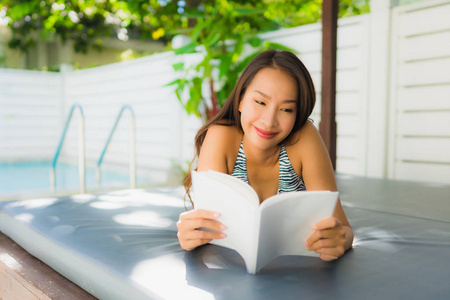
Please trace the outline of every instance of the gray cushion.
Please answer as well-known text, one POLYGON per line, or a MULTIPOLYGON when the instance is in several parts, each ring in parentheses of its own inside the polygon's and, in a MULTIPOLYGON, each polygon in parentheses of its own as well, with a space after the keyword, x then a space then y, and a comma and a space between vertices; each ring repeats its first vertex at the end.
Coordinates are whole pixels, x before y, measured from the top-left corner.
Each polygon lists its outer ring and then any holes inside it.
POLYGON ((329 298, 348 299, 448 299, 450 295, 450 186, 422 184, 344 176, 338 176, 338 184, 345 211, 355 232, 354 248, 335 262, 324 262, 317 258, 294 256, 281 257, 268 264, 258 275, 247 275, 243 259, 234 251, 209 244, 190 252, 180 249, 176 235, 176 221, 184 208, 182 188, 164 188, 145 190, 127 190, 95 195, 78 195, 66 197, 28 200, 0 203, 0 230, 47 264, 96 297, 103 299, 325 299, 329 298))

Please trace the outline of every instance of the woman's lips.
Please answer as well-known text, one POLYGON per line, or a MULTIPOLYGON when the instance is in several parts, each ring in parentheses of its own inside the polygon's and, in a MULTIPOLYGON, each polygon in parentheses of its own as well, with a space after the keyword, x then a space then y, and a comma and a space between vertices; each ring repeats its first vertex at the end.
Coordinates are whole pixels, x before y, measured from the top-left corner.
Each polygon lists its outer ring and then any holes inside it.
POLYGON ((254 127, 256 131, 259 136, 266 139, 270 139, 276 136, 277 134, 277 132, 273 132, 264 130, 259 128, 255 126, 254 127))

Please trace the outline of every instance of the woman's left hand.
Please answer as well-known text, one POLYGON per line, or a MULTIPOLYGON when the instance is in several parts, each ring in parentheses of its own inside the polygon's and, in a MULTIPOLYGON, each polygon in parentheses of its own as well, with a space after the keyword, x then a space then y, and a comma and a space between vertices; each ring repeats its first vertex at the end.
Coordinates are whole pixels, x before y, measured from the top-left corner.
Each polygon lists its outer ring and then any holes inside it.
POLYGON ((339 220, 334 217, 328 218, 319 222, 313 226, 314 233, 309 236, 305 243, 306 250, 313 251, 320 254, 320 258, 325 261, 329 261, 336 260, 345 253, 346 247, 346 232, 343 226, 339 220))

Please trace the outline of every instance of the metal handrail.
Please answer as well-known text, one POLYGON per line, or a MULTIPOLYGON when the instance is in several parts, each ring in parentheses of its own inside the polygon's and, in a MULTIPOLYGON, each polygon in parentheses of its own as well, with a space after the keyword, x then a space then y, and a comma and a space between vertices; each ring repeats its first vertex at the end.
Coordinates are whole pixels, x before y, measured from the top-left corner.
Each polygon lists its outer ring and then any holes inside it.
POLYGON ((100 185, 101 173, 100 169, 105 154, 107 150, 113 135, 124 111, 127 109, 131 112, 130 143, 130 188, 134 189, 136 186, 136 149, 135 126, 135 115, 133 110, 130 105, 124 105, 121 109, 117 117, 113 127, 107 140, 101 155, 98 161, 96 171, 97 184, 100 185))
POLYGON ((52 191, 55 191, 56 184, 55 173, 56 165, 67 131, 75 109, 78 108, 80 112, 79 119, 79 169, 80 189, 80 193, 85 193, 85 134, 84 117, 83 110, 80 104, 74 103, 71 108, 63 130, 56 153, 53 160, 50 178, 52 191))

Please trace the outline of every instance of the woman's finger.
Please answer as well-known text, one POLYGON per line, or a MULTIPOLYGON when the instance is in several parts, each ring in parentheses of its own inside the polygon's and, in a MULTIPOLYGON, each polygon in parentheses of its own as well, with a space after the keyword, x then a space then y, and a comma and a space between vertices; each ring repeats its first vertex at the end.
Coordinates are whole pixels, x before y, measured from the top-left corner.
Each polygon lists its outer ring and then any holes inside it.
POLYGON ((321 254, 320 258, 324 261, 332 261, 338 259, 338 257, 326 254, 321 254))
POLYGON ((327 256, 334 257, 332 258, 336 259, 340 257, 344 254, 345 251, 344 246, 338 246, 334 247, 326 248, 321 248, 315 251, 317 253, 321 254, 321 258, 324 260, 326 260, 322 258, 327 258, 327 256))
POLYGON ((320 239, 311 245, 307 246, 307 250, 314 251, 318 252, 317 251, 323 248, 328 248, 335 247, 339 245, 340 245, 339 241, 335 239, 320 239))
POLYGON ((217 219, 220 215, 219 213, 210 211, 202 210, 189 210, 191 211, 187 211, 180 214, 180 220, 184 220, 201 218, 206 219, 217 219))
POLYGON ((313 230, 322 230, 326 229, 337 228, 342 226, 341 222, 336 218, 335 217, 332 217, 325 219, 317 223, 313 226, 313 230))
POLYGON ((193 250, 198 247, 205 244, 209 243, 212 240, 191 240, 184 242, 180 242, 181 247, 185 250, 189 251, 193 250))
POLYGON ((219 222, 214 220, 206 219, 188 219, 186 220, 179 220, 177 223, 177 227, 179 231, 183 232, 187 232, 195 230, 200 228, 208 230, 215 230, 222 231, 226 229, 226 226, 219 222))
POLYGON ((344 229, 342 227, 338 228, 321 230, 317 230, 309 236, 307 240, 305 241, 305 245, 310 246, 312 245, 319 240, 324 239, 326 239, 338 237, 345 237, 345 233, 344 229))
POLYGON ((226 226, 214 219, 218 218, 219 214, 210 211, 200 210, 193 210, 187 212, 181 213, 177 225, 178 231, 177 236, 183 249, 190 251, 201 245, 208 243, 213 239, 221 239, 226 236, 222 231, 226 229, 226 226))
POLYGON ((218 239, 222 239, 227 236, 226 235, 225 233, 221 232, 212 231, 198 230, 193 230, 195 231, 191 231, 184 233, 182 237, 186 240, 207 240, 218 239))
POLYGON ((186 232, 184 233, 178 231, 177 236, 180 242, 180 246, 184 249, 189 251, 194 249, 197 247, 210 242, 213 239, 222 239, 226 237, 225 233, 219 232, 210 231, 196 230, 186 232))

